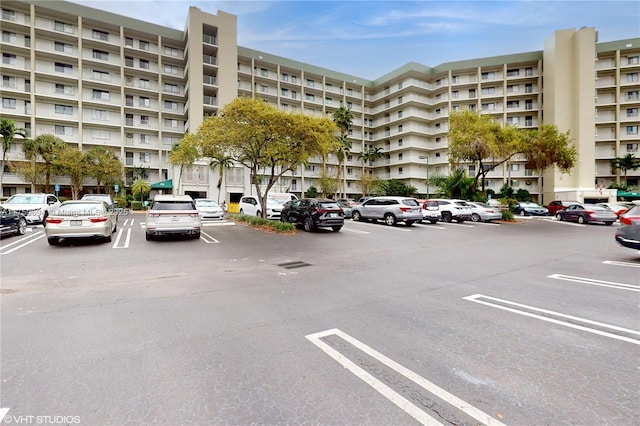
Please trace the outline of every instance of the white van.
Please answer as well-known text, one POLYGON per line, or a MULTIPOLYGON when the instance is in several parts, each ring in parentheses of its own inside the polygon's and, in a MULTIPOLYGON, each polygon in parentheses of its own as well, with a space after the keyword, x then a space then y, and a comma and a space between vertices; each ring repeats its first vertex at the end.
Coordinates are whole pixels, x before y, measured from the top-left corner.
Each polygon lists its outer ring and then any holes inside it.
POLYGON ((283 204, 288 201, 291 201, 299 199, 298 198, 295 194, 291 193, 287 193, 269 192, 268 197, 276 200, 283 204))

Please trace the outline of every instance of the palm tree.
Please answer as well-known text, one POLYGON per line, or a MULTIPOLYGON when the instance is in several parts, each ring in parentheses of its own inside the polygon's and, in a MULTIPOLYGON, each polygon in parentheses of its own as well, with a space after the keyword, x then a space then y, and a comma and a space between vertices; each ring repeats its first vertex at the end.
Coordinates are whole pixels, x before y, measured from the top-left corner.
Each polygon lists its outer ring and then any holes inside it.
POLYGON ((50 193, 51 177, 56 171, 54 166, 57 158, 60 153, 66 146, 65 142, 61 139, 51 134, 45 134, 39 136, 34 139, 29 139, 24 141, 24 148, 25 156, 33 161, 37 161, 38 157, 42 158, 45 177, 45 192, 50 193))
POLYGON ((140 194, 140 201, 143 202, 144 196, 144 194, 150 192, 151 188, 150 184, 146 182, 146 181, 142 179, 138 179, 133 183, 132 188, 132 193, 136 198, 138 194, 139 196, 140 194))
POLYGON ((222 152, 218 152, 213 155, 209 165, 212 169, 218 168, 219 174, 217 185, 218 192, 217 201, 220 204, 220 196, 221 188, 223 180, 223 176, 224 170, 230 168, 233 164, 233 159, 222 152))
POLYGON ((0 197, 3 193, 2 183, 4 180, 4 172, 6 161, 7 151, 9 151, 11 145, 16 135, 26 138, 28 133, 25 129, 15 128, 15 121, 2 118, 0 118, 0 134, 2 138, 2 161, 0 167, 0 197))
POLYGON ((342 186, 344 195, 346 198, 346 191, 344 187, 344 182, 341 181, 341 173, 344 166, 344 161, 348 153, 351 151, 352 143, 348 136, 348 133, 351 128, 353 117, 350 109, 342 106, 333 113, 333 120, 340 131, 339 140, 337 147, 336 155, 338 160, 338 170, 337 179, 342 186))
POLYGON ((630 170, 635 170, 640 168, 640 159, 636 159, 632 153, 628 153, 628 154, 621 158, 616 158, 611 161, 611 166, 613 171, 620 170, 624 173, 625 181, 625 186, 627 182, 627 172, 630 170))
POLYGON ((376 148, 370 148, 366 151, 360 154, 359 155, 359 159, 362 159, 365 165, 372 161, 375 161, 375 159, 383 157, 384 155, 383 149, 379 147, 374 147, 376 148))

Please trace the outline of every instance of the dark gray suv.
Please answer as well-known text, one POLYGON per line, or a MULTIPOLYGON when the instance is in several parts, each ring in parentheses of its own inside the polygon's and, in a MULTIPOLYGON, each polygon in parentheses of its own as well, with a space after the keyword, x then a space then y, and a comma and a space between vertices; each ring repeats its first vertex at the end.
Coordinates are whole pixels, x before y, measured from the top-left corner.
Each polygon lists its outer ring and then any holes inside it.
POLYGON ((403 222, 407 226, 411 226, 415 223, 422 222, 423 216, 421 208, 416 198, 395 196, 383 196, 381 197, 374 197, 367 200, 361 204, 357 205, 352 208, 352 221, 369 220, 375 221, 382 220, 388 225, 391 226, 395 225, 399 222, 403 222))

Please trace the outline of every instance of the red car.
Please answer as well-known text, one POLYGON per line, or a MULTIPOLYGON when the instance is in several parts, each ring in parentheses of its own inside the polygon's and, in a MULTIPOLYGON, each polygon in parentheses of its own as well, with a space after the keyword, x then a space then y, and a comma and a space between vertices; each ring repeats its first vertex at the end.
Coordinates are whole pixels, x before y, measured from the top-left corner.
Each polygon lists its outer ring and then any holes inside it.
POLYGON ((554 201, 548 204, 547 208, 551 216, 555 216, 558 211, 566 208, 571 205, 580 205, 582 204, 576 201, 554 201))

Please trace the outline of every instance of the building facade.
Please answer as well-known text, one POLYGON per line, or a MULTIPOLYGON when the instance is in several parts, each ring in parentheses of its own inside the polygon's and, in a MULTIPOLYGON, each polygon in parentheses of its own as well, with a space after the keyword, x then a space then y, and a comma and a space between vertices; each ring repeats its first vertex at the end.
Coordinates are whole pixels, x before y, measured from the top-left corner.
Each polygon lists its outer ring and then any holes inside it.
MULTIPOLYGON (((225 170, 222 188, 217 188, 218 172, 202 161, 180 174, 167 162, 170 149, 187 132, 195 132, 204 119, 239 96, 257 96, 281 109, 319 116, 330 114, 343 105, 353 113, 352 151, 345 160, 341 193, 355 197, 361 194, 359 181, 363 173, 371 173, 382 179, 399 179, 426 195, 436 188, 427 188, 426 177, 446 176, 450 169, 447 153, 448 116, 453 111, 468 109, 489 114, 501 123, 534 129, 541 124, 555 124, 561 132, 569 131, 579 152, 576 167, 569 175, 550 169, 541 177, 520 158, 501 165, 487 175, 486 186, 498 192, 507 181, 516 190, 522 187, 545 203, 555 199, 601 199, 615 197, 615 192, 603 189, 626 178, 617 170, 611 170, 611 160, 639 151, 640 38, 598 44, 595 28, 558 30, 548 38, 540 51, 448 63, 433 67, 411 62, 377 79, 369 80, 238 46, 236 16, 222 12, 212 15, 190 7, 184 32, 62 1, 6 0, 2 2, 2 67, 2 106, 0 116, 16 121, 16 127, 28 129, 32 137, 50 133, 84 150, 99 144, 110 148, 123 162, 125 188, 138 172, 151 183, 172 179, 174 192, 216 198, 232 202, 253 191, 247 171, 239 165, 225 170), (383 156, 364 165, 361 154, 370 148, 379 149, 383 156)), ((317 187, 321 169, 320 160, 282 178, 273 191, 302 194, 311 186, 317 187)), ((3 196, 34 189, 8 167, 3 177, 3 196)), ((18 137, 7 153, 9 160, 25 159, 18 137)), ((628 184, 638 186, 640 170, 626 172, 628 184)), ((335 158, 329 159, 328 172, 337 171, 335 158)), ((466 165, 469 175, 476 175, 475 165, 466 165)), ((87 179, 86 190, 90 192, 96 183, 87 179)), ((64 177, 55 178, 63 188, 68 184, 64 177)))

